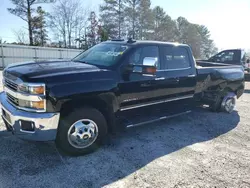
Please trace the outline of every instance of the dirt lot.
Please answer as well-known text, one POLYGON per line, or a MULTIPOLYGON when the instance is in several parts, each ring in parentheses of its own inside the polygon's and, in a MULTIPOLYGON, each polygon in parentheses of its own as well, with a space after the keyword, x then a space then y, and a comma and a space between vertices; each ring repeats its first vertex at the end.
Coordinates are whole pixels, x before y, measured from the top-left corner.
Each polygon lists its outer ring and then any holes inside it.
MULTIPOLYGON (((205 109, 198 109, 188 115, 158 123, 130 129, 124 132, 111 137, 106 145, 96 152, 87 156, 77 157, 69 157, 60 155, 55 147, 54 143, 37 143, 21 141, 13 136, 4 132, 0 132, 0 187, 103 187, 210 187, 250 187, 250 83, 246 83, 246 90, 244 95, 238 101, 236 111, 231 114, 219 113, 212 113, 205 109)), ((4 130, 3 123, 1 122, 0 129, 4 130)))

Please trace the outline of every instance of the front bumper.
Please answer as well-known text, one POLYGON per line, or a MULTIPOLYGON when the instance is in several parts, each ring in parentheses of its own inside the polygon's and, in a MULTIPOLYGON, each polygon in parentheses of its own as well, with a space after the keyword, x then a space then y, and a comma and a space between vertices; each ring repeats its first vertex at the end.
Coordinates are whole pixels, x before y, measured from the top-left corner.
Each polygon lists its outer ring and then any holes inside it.
POLYGON ((5 117, 2 112, 2 117, 7 126, 12 129, 14 134, 18 136, 19 138, 27 140, 40 141, 46 141, 55 140, 60 116, 60 113, 41 113, 29 112, 17 109, 9 103, 7 102, 7 98, 5 93, 3 92, 1 93, 0 94, 0 103, 2 110, 0 111, 4 110, 7 115, 8 113, 8 118, 5 117), (34 131, 26 131, 22 130, 21 125, 20 126, 22 120, 25 121, 33 122, 34 126, 34 131))

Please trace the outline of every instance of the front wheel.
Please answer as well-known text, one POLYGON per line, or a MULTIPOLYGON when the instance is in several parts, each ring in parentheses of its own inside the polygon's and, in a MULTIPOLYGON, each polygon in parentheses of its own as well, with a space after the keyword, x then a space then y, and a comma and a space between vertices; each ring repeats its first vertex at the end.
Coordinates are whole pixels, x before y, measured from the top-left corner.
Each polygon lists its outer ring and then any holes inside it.
POLYGON ((80 155, 90 153, 96 150, 105 138, 107 134, 107 125, 106 120, 102 113, 96 109, 89 107, 84 108, 80 108, 70 113, 64 117, 61 117, 59 125, 58 130, 56 141, 57 146, 65 152, 72 155, 80 155))

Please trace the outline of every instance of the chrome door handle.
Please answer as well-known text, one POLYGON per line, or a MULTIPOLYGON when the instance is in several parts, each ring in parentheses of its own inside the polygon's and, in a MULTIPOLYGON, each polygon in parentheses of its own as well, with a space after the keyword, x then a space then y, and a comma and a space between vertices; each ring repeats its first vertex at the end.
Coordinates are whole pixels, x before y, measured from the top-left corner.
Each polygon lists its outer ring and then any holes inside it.
POLYGON ((150 87, 152 85, 151 82, 146 82, 148 83, 143 83, 139 85, 142 87, 150 87))
POLYGON ((195 77, 197 75, 191 74, 187 76, 190 78, 195 77))
POLYGON ((154 79, 156 80, 165 80, 165 77, 158 77, 156 78, 154 79))
POLYGON ((177 79, 176 77, 175 82, 179 83, 179 81, 180 81, 178 77, 177 79))

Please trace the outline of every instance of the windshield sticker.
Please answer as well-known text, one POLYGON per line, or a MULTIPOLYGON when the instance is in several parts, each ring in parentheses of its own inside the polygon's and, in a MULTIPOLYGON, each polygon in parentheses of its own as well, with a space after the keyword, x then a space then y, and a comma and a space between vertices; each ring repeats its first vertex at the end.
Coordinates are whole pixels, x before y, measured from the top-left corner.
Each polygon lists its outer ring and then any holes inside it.
POLYGON ((116 52, 108 51, 106 54, 110 56, 118 56, 122 54, 124 52, 116 52))
POLYGON ((115 57, 123 54, 128 48, 127 46, 121 46, 117 49, 115 50, 120 50, 118 52, 110 51, 106 52, 106 55, 111 56, 115 56, 115 57))

